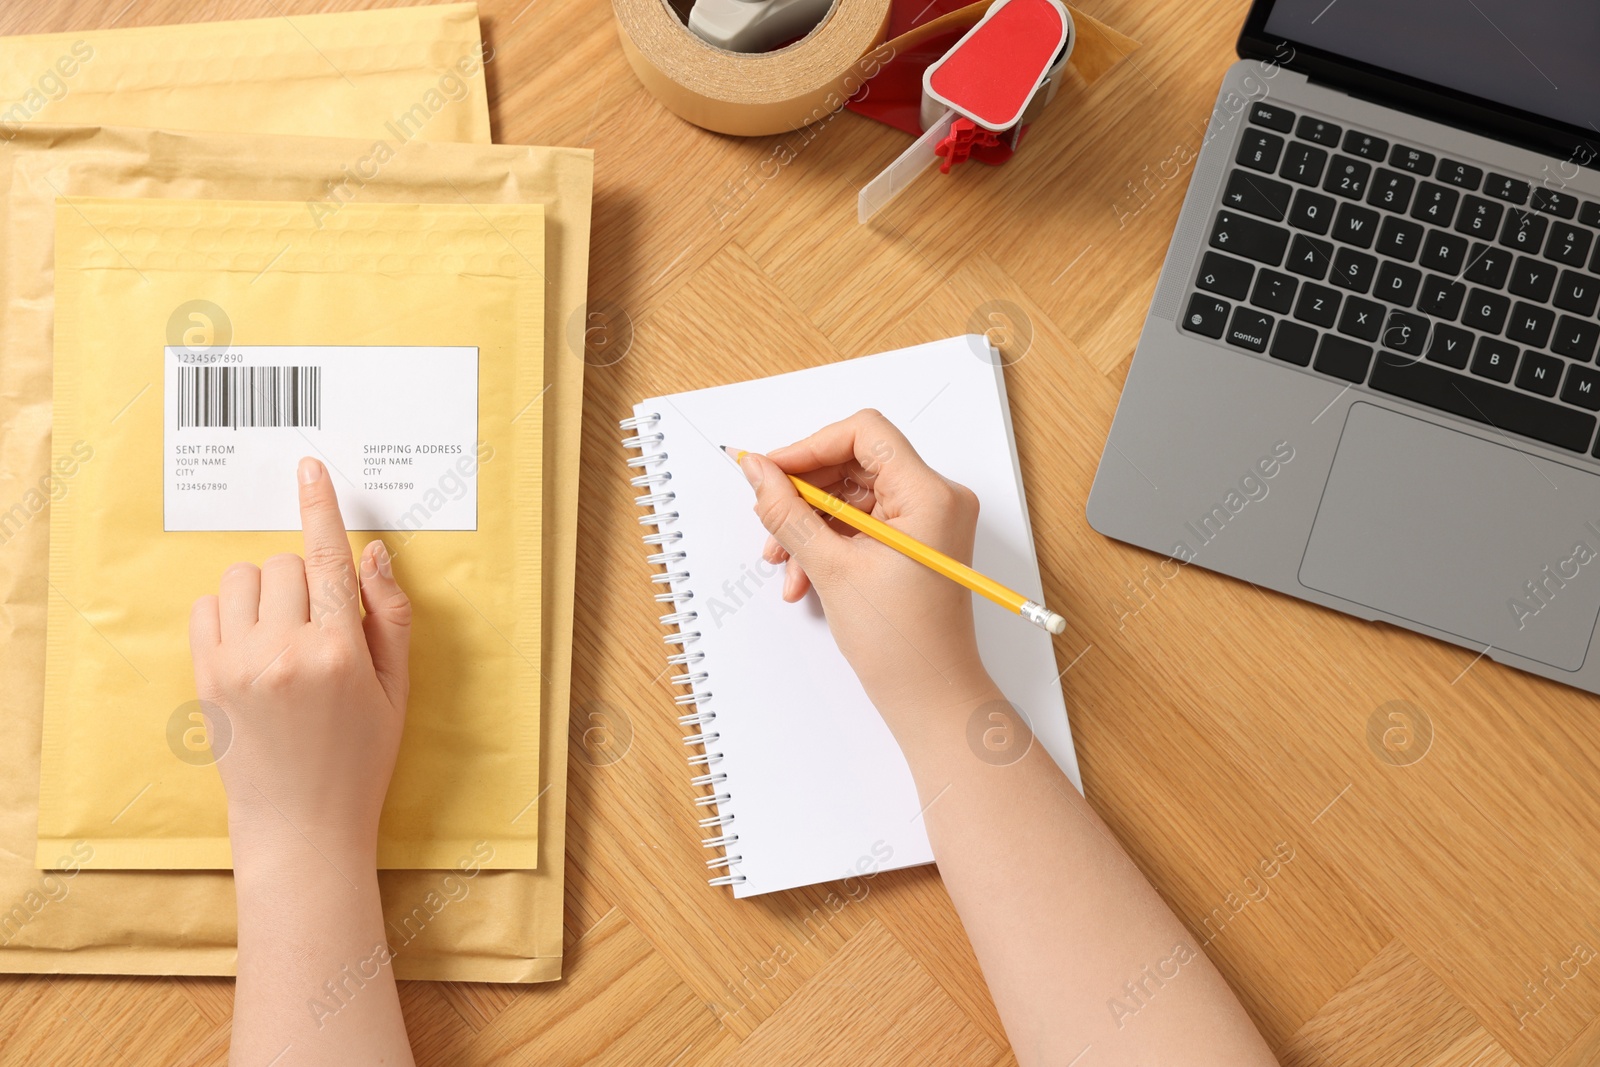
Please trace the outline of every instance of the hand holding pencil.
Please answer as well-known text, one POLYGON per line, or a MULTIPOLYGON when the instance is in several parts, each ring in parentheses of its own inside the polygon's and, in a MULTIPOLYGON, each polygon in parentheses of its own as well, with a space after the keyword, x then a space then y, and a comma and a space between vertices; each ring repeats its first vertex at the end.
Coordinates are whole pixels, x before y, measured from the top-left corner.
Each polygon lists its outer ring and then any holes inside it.
MULTIPOLYGON (((771 562, 786 562, 783 598, 794 602, 815 586, 836 640, 880 710, 889 702, 953 699, 990 684, 978 658, 970 588, 1003 603, 1001 592, 1026 601, 995 583, 982 590, 968 576, 988 582, 970 568, 978 511, 977 496, 929 468, 900 431, 881 414, 868 409, 768 455, 744 454, 738 463, 757 494, 755 510, 771 536, 762 555, 771 562), (837 517, 841 509, 813 492, 809 503, 790 475, 878 521, 865 535, 843 520, 824 521, 816 506, 837 517)), ((1035 621, 1049 629, 1054 614, 1038 605, 1035 621)))
MULTIPOLYGON (((1053 634, 1060 634, 1066 629, 1063 617, 958 560, 917 540, 894 526, 877 518, 836 495, 790 473, 787 478, 804 500, 830 518, 859 533, 865 534, 972 591, 992 601, 1053 634)), ((737 463, 750 453, 724 446, 724 450, 732 454, 737 463)))

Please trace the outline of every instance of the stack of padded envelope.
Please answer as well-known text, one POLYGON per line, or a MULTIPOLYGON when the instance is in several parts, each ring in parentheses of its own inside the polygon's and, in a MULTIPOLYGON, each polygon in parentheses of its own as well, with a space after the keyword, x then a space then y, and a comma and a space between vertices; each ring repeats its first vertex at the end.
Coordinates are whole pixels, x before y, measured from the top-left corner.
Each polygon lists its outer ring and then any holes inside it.
MULTIPOLYGON (((371 276, 405 272, 394 238, 448 273, 461 304, 470 306, 474 270, 497 270, 528 288, 532 335, 481 346, 479 384, 507 388, 510 414, 486 432, 512 461, 479 472, 516 491, 530 514, 459 533, 373 531, 402 545, 395 565, 418 603, 527 687, 464 709, 438 697, 415 702, 384 823, 380 883, 399 978, 533 983, 560 977, 566 752, 583 358, 569 351, 565 325, 584 314, 593 159, 585 150, 491 145, 477 8, 463 4, 362 13, 0 39, 0 497, 0 971, 48 973, 231 974, 234 963, 234 907, 217 770, 171 732, 181 717, 187 617, 166 610, 217 577, 204 571, 126 575, 126 545, 143 546, 143 560, 170 558, 175 536, 206 560, 297 549, 297 534, 171 533, 162 527, 160 462, 161 400, 165 305, 117 338, 94 299, 113 272, 148 278, 168 303, 184 289, 161 290, 162 278, 230 275, 236 344, 480 344, 471 315, 410 311, 383 322, 371 307, 317 320, 292 301, 277 337, 255 299, 245 264, 258 255, 276 300, 318 271, 371 276), (118 360, 151 359, 150 388, 111 410, 112 385, 139 377, 123 363, 95 366, 107 336, 118 360), (240 224, 186 235, 185 209, 216 211, 240 224), (504 589, 477 583, 497 565, 522 576, 504 589), (438 220, 453 220, 470 247, 447 247, 450 237, 438 220), (273 259, 280 234, 295 251, 273 259)), ((412 661, 418 682, 473 665, 428 643, 412 661)))

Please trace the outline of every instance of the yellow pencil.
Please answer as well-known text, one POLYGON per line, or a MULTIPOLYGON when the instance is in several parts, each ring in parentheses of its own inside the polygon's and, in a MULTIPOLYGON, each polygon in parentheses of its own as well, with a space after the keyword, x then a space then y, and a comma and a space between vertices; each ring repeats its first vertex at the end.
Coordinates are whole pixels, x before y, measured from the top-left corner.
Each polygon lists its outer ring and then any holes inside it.
MULTIPOLYGON (((839 498, 796 476, 787 475, 803 499, 816 508, 1028 620, 1053 634, 1063 634, 1066 623, 1063 617, 966 565, 924 544, 894 527, 875 518, 839 498)), ((738 462, 749 452, 725 447, 725 451, 738 462)))

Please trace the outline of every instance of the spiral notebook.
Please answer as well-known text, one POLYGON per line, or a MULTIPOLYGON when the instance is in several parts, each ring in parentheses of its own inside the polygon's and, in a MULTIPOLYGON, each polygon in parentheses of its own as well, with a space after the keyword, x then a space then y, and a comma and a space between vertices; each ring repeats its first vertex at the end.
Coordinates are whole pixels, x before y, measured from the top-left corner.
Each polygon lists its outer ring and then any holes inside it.
MULTIPOLYGON (((975 491, 982 502, 973 564, 982 572, 1038 601, 1042 590, 998 355, 981 335, 969 335, 763 379, 644 400, 622 424, 641 506, 663 627, 692 774, 706 834, 708 880, 745 897, 933 861, 917 792, 904 757, 833 641, 815 592, 796 605, 781 601, 782 573, 760 559, 766 533, 753 513, 751 488, 718 443, 764 452, 790 442, 863 408, 875 407, 898 425, 929 465, 975 491)), ((1008 699, 1027 716, 1037 740, 1082 790, 1050 635, 982 598, 974 605, 981 656, 1008 699)))

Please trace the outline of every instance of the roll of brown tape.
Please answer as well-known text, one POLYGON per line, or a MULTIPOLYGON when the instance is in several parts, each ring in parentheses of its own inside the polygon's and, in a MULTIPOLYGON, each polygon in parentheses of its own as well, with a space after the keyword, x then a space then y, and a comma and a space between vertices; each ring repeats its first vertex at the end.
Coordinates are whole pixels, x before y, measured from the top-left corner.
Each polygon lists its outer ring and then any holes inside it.
POLYGON ((883 43, 891 0, 838 0, 815 30, 793 45, 768 53, 737 53, 714 47, 691 33, 664 0, 612 0, 625 55, 647 89, 670 110, 690 122, 716 132, 747 136, 786 132, 826 117, 839 109, 893 54, 883 43))

